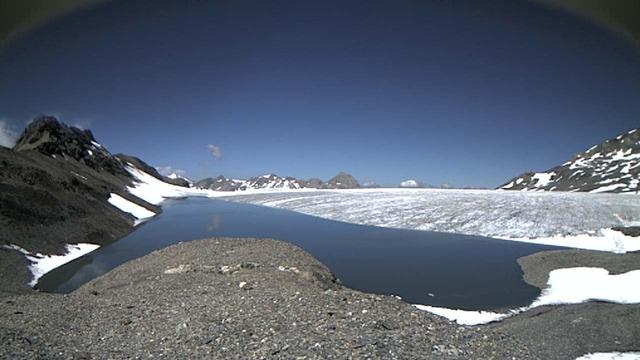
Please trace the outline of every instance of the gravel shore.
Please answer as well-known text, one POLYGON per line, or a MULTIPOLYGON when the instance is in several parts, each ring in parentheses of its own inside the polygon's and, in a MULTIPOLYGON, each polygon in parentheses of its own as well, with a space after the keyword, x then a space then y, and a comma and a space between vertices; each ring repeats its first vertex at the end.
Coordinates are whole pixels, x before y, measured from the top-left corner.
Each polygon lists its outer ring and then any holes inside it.
POLYGON ((447 359, 490 358, 534 359, 538 351, 525 341, 487 327, 462 327, 422 311, 394 297, 362 293, 341 286, 325 266, 297 247, 276 240, 236 239, 219 238, 177 244, 125 264, 67 295, 38 293, 4 296, 0 310, 0 337, 2 358, 45 358, 84 359, 164 357, 175 358, 311 359, 316 358, 443 358, 447 359))

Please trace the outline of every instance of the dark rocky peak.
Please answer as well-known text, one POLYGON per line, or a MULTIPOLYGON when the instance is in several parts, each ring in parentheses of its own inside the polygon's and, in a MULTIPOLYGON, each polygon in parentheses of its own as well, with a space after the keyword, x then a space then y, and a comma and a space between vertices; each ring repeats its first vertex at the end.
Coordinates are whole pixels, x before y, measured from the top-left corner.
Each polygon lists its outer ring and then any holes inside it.
POLYGON ((64 124, 51 116, 41 116, 33 121, 26 127, 13 149, 17 151, 37 151, 45 155, 55 157, 72 158, 90 167, 99 172, 105 171, 112 174, 130 176, 121 163, 96 141, 90 130, 84 130, 64 124))
POLYGON ((327 182, 330 188, 341 189, 348 189, 359 188, 361 187, 357 180, 353 176, 345 172, 341 172, 327 182))

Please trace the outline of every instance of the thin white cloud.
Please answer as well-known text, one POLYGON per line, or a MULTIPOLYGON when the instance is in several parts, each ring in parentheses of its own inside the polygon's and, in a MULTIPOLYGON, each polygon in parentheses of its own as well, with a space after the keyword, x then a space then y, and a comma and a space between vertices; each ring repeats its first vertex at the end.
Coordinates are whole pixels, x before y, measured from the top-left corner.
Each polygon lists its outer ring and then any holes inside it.
POLYGON ((18 136, 16 132, 14 132, 4 120, 0 120, 0 145, 10 148, 14 146, 18 136))
POLYGON ((180 177, 186 177, 186 171, 185 171, 181 169, 177 169, 170 166, 159 166, 161 167, 156 167, 156 169, 162 176, 176 175, 180 177))
POLYGON ((78 128, 82 130, 86 130, 91 128, 92 121, 90 120, 82 120, 84 121, 77 122, 72 125, 74 127, 78 128))
POLYGON ((212 144, 208 144, 207 147, 211 153, 214 158, 219 159, 222 157, 221 149, 220 146, 219 146, 212 144))
POLYGON ((420 187, 420 183, 415 180, 411 179, 403 181, 400 183, 400 187, 407 188, 416 188, 420 187))

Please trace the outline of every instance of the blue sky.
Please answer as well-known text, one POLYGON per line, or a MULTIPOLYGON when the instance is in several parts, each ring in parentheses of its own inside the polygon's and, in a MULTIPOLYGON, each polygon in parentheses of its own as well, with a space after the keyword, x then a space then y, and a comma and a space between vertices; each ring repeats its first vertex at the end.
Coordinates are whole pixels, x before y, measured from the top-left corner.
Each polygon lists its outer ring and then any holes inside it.
POLYGON ((337 1, 308 2, 288 1, 110 1, 57 19, 10 42, 0 49, 0 119, 4 127, 18 133, 28 120, 40 114, 54 114, 67 123, 89 128, 112 153, 122 152, 138 156, 153 165, 179 168, 195 179, 221 174, 242 178, 270 172, 288 176, 328 178, 343 170, 361 180, 392 186, 408 178, 434 184, 494 187, 526 170, 546 170, 594 144, 640 125, 640 51, 624 40, 578 17, 526 1, 337 1), (213 157, 209 145, 218 146, 221 157, 213 157))

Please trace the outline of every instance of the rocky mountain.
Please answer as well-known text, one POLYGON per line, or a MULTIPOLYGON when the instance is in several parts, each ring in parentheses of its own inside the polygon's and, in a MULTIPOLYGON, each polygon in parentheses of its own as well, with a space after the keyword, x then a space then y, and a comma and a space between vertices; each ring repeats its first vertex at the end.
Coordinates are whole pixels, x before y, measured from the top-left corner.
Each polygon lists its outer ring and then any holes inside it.
POLYGON ((326 183, 317 178, 313 178, 306 181, 297 179, 293 177, 282 177, 275 174, 268 174, 251 178, 247 180, 231 179, 221 176, 214 178, 206 178, 194 183, 194 187, 219 191, 239 191, 263 189, 300 189, 304 188, 321 189, 340 189, 359 188, 360 186, 354 177, 348 174, 341 172, 326 183))
MULTIPOLYGON (((27 126, 13 149, 0 147, 0 228, 0 246, 12 244, 31 252, 35 251, 48 254, 63 254, 66 244, 86 242, 105 244, 120 238, 132 229, 135 219, 107 203, 111 193, 118 193, 129 200, 152 211, 159 212, 158 208, 126 193, 126 187, 132 184, 132 180, 122 163, 96 141, 90 131, 70 127, 51 117, 40 117, 27 126)), ((25 260, 21 257, 12 259, 12 254, 1 253, 0 261, 25 260)))
POLYGON ((527 172, 510 180, 499 187, 499 189, 510 190, 533 191, 545 190, 558 191, 605 192, 621 193, 626 192, 638 192, 640 180, 640 129, 634 129, 618 136, 614 139, 607 140, 576 155, 568 161, 561 165, 539 173, 527 172))
MULTIPOLYGON (((45 116, 36 119, 27 126, 12 149, 0 146, 0 244, 0 261, 18 266, 26 261, 22 255, 6 250, 4 246, 14 245, 33 253, 64 254, 66 244, 83 243, 87 242, 102 245, 115 241, 133 229, 136 218, 108 203, 113 193, 129 202, 156 213, 161 212, 160 208, 129 193, 127 187, 134 185, 134 179, 126 168, 130 166, 142 170, 163 181, 172 180, 158 174, 155 169, 137 158, 121 154, 113 155, 97 141, 89 130, 83 130, 63 124, 53 117, 45 116)), ((173 184, 181 185, 179 180, 173 184)))
POLYGON ((360 185, 356 179, 351 175, 344 172, 341 172, 327 182, 328 188, 335 189, 349 189, 360 188, 360 185))
POLYGON ((122 163, 97 142, 90 130, 82 130, 59 122, 56 118, 49 116, 43 116, 34 120, 26 127, 13 149, 18 152, 32 150, 53 157, 71 158, 99 172, 107 172, 114 175, 129 176, 122 163))

